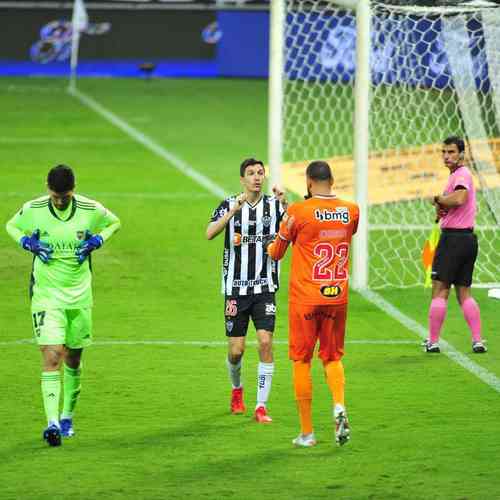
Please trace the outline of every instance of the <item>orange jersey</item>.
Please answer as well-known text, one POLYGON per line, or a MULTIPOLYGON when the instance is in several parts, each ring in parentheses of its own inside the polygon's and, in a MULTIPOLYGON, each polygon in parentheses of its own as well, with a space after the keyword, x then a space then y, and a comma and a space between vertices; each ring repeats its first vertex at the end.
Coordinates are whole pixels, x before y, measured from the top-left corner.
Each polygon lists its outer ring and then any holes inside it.
POLYGON ((294 224, 289 232, 286 221, 282 222, 277 240, 268 247, 268 254, 275 259, 282 258, 290 241, 293 245, 289 292, 289 302, 304 305, 337 305, 346 304, 348 300, 348 278, 352 236, 356 232, 359 219, 359 209, 356 204, 330 196, 315 196, 307 200, 291 205, 288 210, 288 216, 294 218, 294 224))

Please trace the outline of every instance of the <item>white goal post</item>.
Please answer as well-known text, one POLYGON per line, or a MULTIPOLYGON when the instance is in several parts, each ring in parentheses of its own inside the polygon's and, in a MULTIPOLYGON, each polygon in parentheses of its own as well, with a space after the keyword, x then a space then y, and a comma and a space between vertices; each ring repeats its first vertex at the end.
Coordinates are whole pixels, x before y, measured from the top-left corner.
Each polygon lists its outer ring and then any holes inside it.
POLYGON ((473 281, 480 286, 492 286, 500 280, 500 2, 481 0, 465 1, 443 0, 272 0, 271 5, 271 35, 269 101, 269 160, 272 183, 282 183, 300 194, 304 191, 304 167, 310 160, 327 159, 333 167, 337 194, 357 201, 362 214, 360 227, 354 241, 352 282, 355 289, 420 286, 425 281, 420 252, 433 224, 433 209, 429 200, 444 189, 448 172, 439 158, 442 141, 446 136, 457 135, 466 138, 468 164, 475 175, 479 208, 476 228, 481 248, 473 281))

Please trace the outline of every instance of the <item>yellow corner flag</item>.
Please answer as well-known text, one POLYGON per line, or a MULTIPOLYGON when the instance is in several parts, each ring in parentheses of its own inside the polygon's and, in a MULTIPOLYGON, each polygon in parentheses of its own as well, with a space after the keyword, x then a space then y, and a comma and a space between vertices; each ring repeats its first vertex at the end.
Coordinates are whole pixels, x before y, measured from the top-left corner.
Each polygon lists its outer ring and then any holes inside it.
POLYGON ((434 224, 434 225, 428 238, 425 242, 422 252, 422 258, 425 274, 424 287, 428 288, 432 286, 431 271, 432 273, 432 265, 436 249, 439 241, 440 235, 440 228, 438 223, 434 224))

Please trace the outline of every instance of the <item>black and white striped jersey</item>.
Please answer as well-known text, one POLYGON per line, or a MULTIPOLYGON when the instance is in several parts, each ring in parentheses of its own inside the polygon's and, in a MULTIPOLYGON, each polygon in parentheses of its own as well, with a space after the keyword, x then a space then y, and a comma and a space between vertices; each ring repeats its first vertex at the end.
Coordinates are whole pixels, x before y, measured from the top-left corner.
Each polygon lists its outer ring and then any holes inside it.
MULTIPOLYGON (((222 281, 222 293, 228 296, 234 296, 258 294, 266 292, 275 292, 279 287, 279 262, 274 261, 264 252, 263 241, 264 236, 278 234, 279 225, 284 212, 283 208, 276 196, 263 195, 259 202, 252 206, 246 201, 242 207, 232 218, 226 226, 223 260, 222 281)), ((236 204, 236 195, 223 200, 214 211, 211 218, 212 223, 222 217, 236 204)))

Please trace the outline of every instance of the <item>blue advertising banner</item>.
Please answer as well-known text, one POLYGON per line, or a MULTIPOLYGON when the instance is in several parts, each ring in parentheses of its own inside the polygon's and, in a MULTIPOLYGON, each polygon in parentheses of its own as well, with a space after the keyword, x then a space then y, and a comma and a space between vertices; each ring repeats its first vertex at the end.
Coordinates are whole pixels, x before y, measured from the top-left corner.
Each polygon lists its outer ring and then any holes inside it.
MULTIPOLYGON (((371 58, 372 78, 373 84, 405 84, 424 87, 444 88, 452 85, 451 67, 445 49, 443 37, 443 26, 441 20, 435 17, 420 17, 408 16, 402 20, 373 16, 372 21, 372 49, 371 58)), ((287 55, 285 72, 290 80, 327 81, 348 83, 354 81, 356 58, 356 28, 354 16, 349 14, 324 16, 314 12, 288 15, 288 22, 290 26, 286 40, 287 55)), ((470 19, 467 24, 467 40, 458 40, 460 33, 447 33, 451 37, 455 37, 454 44, 468 47, 477 86, 489 85, 484 36, 481 24, 477 19, 470 19)))
POLYGON ((228 11, 218 11, 217 16, 218 27, 221 36, 217 44, 216 53, 217 66, 219 75, 229 77, 258 77, 267 78, 269 70, 269 13, 264 11, 258 12, 228 11))
MULTIPOLYGON (((267 78, 269 59, 269 13, 267 9, 253 10, 167 10, 159 12, 154 10, 88 9, 90 24, 81 36, 79 72, 80 76, 141 76, 140 63, 151 62, 155 64, 154 76, 217 77, 250 77, 267 78)), ((373 84, 403 84, 426 87, 444 88, 452 85, 451 69, 444 45, 442 20, 435 16, 377 17, 371 18, 373 23, 371 63, 373 84)), ((322 13, 307 11, 288 14, 286 41, 286 73, 288 78, 294 80, 352 83, 355 75, 356 30, 354 17, 347 13, 322 13)), ((3 48, 0 63, 0 75, 66 75, 69 71, 69 55, 71 39, 71 8, 2 9, 3 28, 0 32, 0 44, 3 48)), ((484 35, 481 23, 477 19, 468 21, 466 30, 446 33, 454 45, 468 47, 476 83, 486 90, 489 85, 484 35)))

